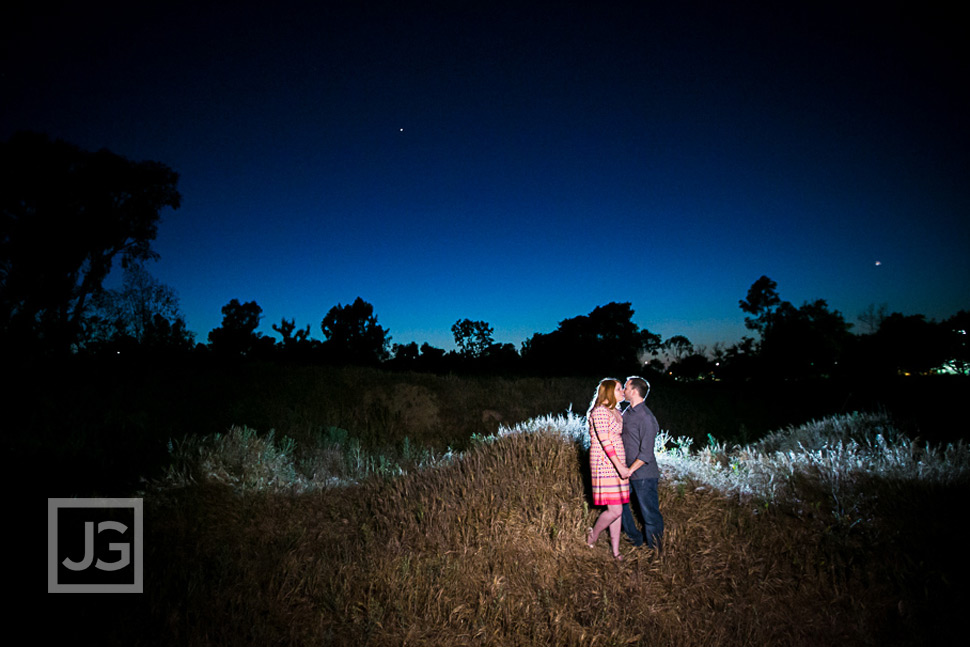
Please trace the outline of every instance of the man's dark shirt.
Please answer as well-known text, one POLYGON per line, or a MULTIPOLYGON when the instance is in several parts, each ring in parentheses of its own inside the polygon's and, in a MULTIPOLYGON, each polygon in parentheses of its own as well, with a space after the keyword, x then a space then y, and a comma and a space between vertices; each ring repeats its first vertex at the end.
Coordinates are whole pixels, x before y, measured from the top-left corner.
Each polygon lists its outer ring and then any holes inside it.
POLYGON ((627 466, 632 465, 638 458, 645 463, 631 475, 631 479, 659 478, 659 469, 655 458, 654 447, 656 437, 659 431, 659 425, 654 415, 644 402, 634 406, 627 407, 623 414, 623 426, 622 437, 626 456, 627 466))

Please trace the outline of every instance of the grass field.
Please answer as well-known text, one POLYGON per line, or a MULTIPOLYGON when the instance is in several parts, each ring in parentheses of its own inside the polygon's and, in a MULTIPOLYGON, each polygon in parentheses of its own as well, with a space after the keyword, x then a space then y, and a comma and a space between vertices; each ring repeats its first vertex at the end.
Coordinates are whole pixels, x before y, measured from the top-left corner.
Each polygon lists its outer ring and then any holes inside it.
MULTIPOLYGON (((47 496, 117 496, 140 488, 142 480, 157 478, 169 467, 169 443, 229 432, 230 428, 243 426, 295 440, 300 451, 343 435, 371 455, 389 456, 404 453, 405 446, 439 453, 467 448, 472 436, 495 433, 500 424, 511 425, 549 413, 584 412, 599 378, 545 378, 437 375, 364 369, 242 363, 234 365, 199 362, 95 362, 79 360, 62 364, 35 363, 12 371, 18 378, 5 391, 7 432, 0 437, 6 455, 15 466, 14 478, 29 479, 42 468, 47 496)), ((691 437, 697 447, 712 436, 724 443, 749 443, 774 430, 822 417, 857 411, 887 411, 900 431, 938 444, 967 437, 961 405, 970 390, 966 379, 929 378, 845 384, 833 382, 787 383, 768 379, 742 384, 655 382, 648 402, 663 427, 674 435, 691 437)))
MULTIPOLYGON (((966 549, 956 526, 970 491, 970 454, 965 444, 915 442, 885 414, 845 414, 784 427, 746 443, 672 431, 661 440, 661 505, 667 528, 663 553, 625 547, 626 562, 614 563, 606 543, 586 549, 583 533, 599 512, 589 506, 584 425, 580 416, 524 414, 524 420, 489 429, 493 419, 472 421, 484 428, 449 450, 437 438, 387 433, 382 444, 353 429, 356 414, 346 412, 346 424, 314 424, 310 418, 275 430, 240 427, 176 438, 165 450, 165 467, 140 485, 146 512, 146 593, 140 596, 51 596, 50 610, 74 636, 97 636, 108 644, 563 645, 936 645, 957 643, 968 598, 966 549)), ((506 382, 504 399, 524 391, 541 401, 543 390, 565 392, 563 384, 506 382)), ((468 407, 497 410, 481 388, 459 383, 468 407)), ((440 400, 440 382, 415 383, 433 395, 440 426, 454 404, 440 400)), ((366 373, 349 381, 385 387, 397 378, 366 373)), ((405 428, 401 411, 387 421, 405 428)))

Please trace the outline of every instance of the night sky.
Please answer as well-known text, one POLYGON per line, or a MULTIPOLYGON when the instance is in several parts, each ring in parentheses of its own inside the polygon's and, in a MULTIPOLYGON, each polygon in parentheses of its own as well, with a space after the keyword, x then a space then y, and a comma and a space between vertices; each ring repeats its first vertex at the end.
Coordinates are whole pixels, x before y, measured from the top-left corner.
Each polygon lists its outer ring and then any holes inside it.
POLYGON ((133 160, 158 160, 180 173, 181 209, 164 211, 149 272, 176 290, 189 327, 203 343, 229 300, 256 301, 263 309, 262 333, 285 316, 321 340, 320 321, 331 307, 364 298, 395 341, 454 348, 450 325, 463 318, 490 322, 496 341, 515 344, 612 301, 633 303, 636 324, 666 338, 681 333, 696 344, 735 343, 746 332, 738 302, 762 274, 777 281, 780 296, 796 305, 822 297, 851 323, 869 304, 941 320, 970 307, 970 151, 967 22, 952 9, 930 9, 911 2, 633 3, 369 2, 191 3, 35 3, 0 18, 0 140, 19 130, 37 130, 90 150, 105 148, 133 160))

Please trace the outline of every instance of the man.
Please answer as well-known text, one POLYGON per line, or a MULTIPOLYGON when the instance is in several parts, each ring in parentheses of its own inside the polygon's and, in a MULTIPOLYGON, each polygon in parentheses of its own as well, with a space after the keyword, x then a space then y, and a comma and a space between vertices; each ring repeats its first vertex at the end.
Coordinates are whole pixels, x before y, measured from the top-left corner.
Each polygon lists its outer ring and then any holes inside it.
POLYGON ((645 403, 650 387, 646 380, 637 376, 630 376, 625 383, 624 396, 629 405, 624 412, 622 437, 627 460, 631 471, 630 482, 630 503, 624 504, 622 514, 622 530, 630 539, 634 546, 640 546, 646 543, 648 547, 659 549, 664 527, 659 507, 658 491, 659 471, 654 452, 655 439, 659 431, 657 420, 645 403), (638 529, 632 509, 635 504, 644 522, 644 532, 638 529))

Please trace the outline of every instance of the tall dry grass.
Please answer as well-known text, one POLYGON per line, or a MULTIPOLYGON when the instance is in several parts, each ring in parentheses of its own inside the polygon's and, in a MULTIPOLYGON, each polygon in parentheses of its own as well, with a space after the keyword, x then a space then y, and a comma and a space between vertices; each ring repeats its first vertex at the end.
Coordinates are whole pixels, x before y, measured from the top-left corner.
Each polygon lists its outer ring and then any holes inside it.
MULTIPOLYGON (((478 440, 472 448, 412 471, 375 471, 353 486, 303 488, 297 479, 272 479, 272 473, 290 474, 293 447, 277 438, 260 446, 253 434, 202 454, 209 471, 182 466, 196 477, 164 482, 146 493, 146 593, 118 614, 113 602, 87 601, 85 619, 112 614, 120 619, 102 627, 106 641, 120 644, 531 645, 875 645, 946 644, 960 630, 958 614, 966 605, 964 550, 953 525, 968 494, 966 446, 958 445, 938 454, 899 452, 900 460, 947 461, 954 470, 886 472, 881 480, 849 465, 839 473, 846 490, 836 490, 810 457, 785 474, 784 497, 729 487, 755 472, 753 464, 780 461, 822 434, 803 428, 785 430, 759 446, 689 450, 689 441, 663 437, 659 444, 664 480, 660 495, 667 528, 663 552, 626 548, 626 562, 614 563, 605 542, 591 550, 584 545, 584 533, 599 511, 589 506, 582 418, 569 415, 543 417, 478 440), (843 521, 832 495, 853 489, 852 483, 869 489, 863 516, 843 521), (239 464, 239 455, 269 462, 258 469, 239 464), (247 488, 233 480, 238 469, 251 475, 247 488)), ((826 446, 867 438, 864 424, 834 420, 826 429, 844 428, 849 437, 826 437, 826 446)))

